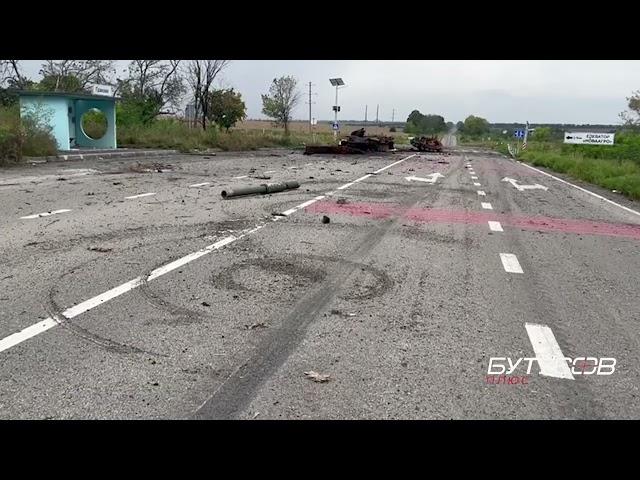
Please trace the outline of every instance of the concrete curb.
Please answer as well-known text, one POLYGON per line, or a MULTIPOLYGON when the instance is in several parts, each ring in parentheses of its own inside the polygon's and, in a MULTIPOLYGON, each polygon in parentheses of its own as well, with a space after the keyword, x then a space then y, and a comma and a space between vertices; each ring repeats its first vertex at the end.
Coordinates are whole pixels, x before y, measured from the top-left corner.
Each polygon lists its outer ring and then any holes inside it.
POLYGON ((61 154, 56 156, 34 157, 23 157, 23 161, 27 163, 40 163, 56 161, 67 161, 78 160, 101 159, 123 158, 146 157, 154 157, 178 154, 178 150, 152 150, 141 150, 139 151, 115 152, 103 152, 76 154, 61 154))

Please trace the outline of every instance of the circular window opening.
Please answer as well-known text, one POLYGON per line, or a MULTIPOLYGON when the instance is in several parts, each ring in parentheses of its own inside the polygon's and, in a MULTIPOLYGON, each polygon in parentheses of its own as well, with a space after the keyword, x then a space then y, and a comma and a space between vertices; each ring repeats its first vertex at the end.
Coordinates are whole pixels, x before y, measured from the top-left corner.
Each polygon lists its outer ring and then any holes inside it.
POLYGON ((93 108, 83 114, 81 122, 81 127, 85 135, 93 140, 97 140, 101 138, 106 134, 107 128, 107 119, 104 113, 97 108, 93 108))

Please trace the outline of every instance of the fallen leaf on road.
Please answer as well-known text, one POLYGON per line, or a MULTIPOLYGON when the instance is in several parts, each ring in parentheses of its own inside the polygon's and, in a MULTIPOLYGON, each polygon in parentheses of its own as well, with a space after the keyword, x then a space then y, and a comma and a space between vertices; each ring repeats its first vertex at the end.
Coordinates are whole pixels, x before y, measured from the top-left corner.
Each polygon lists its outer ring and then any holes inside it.
POLYGON ((307 371, 309 372, 304 372, 305 376, 309 379, 315 381, 313 382, 323 383, 328 382, 330 378, 330 374, 321 374, 317 372, 313 371, 307 371))

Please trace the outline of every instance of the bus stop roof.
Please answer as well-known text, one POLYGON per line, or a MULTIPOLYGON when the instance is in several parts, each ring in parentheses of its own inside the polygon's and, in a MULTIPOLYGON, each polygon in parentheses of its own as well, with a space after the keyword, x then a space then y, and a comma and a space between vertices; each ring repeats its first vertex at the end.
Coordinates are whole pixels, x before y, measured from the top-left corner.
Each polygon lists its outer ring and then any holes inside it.
POLYGON ((75 100, 118 100, 122 97, 88 94, 82 93, 57 92, 53 92, 33 90, 14 90, 11 92, 16 93, 20 96, 31 96, 64 97, 75 100))

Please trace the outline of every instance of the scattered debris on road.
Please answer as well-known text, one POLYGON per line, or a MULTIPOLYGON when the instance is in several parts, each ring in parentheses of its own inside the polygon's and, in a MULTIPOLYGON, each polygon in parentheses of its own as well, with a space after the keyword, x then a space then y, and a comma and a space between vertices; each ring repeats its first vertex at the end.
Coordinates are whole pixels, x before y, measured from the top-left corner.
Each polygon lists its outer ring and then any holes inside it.
POLYGON ((264 321, 260 321, 250 325, 245 325, 245 328, 248 330, 252 330, 258 328, 268 328, 269 325, 265 322, 264 321))
POLYGON ((315 381, 313 382, 321 383, 325 383, 329 381, 330 379, 330 375, 328 374, 321 374, 317 372, 313 371, 307 371, 309 372, 304 372, 304 374, 307 378, 308 379, 315 381))
POLYGON ((88 247, 88 250, 103 253, 111 252, 113 250, 112 248, 104 247, 97 247, 93 246, 95 247, 88 247))
POLYGON ((134 165, 130 165, 128 168, 129 171, 137 173, 158 173, 173 172, 173 167, 170 165, 165 165, 161 163, 157 162, 149 163, 142 163, 138 162, 134 165))
POLYGON ((204 300, 201 304, 202 306, 209 307, 211 306, 211 304, 205 301, 204 300))
POLYGON ((347 199, 343 198, 339 198, 336 202, 338 204, 346 204, 348 202, 347 199))
POLYGON ((330 218, 328 216, 324 215, 323 216, 321 221, 323 224, 327 224, 330 223, 330 218))

